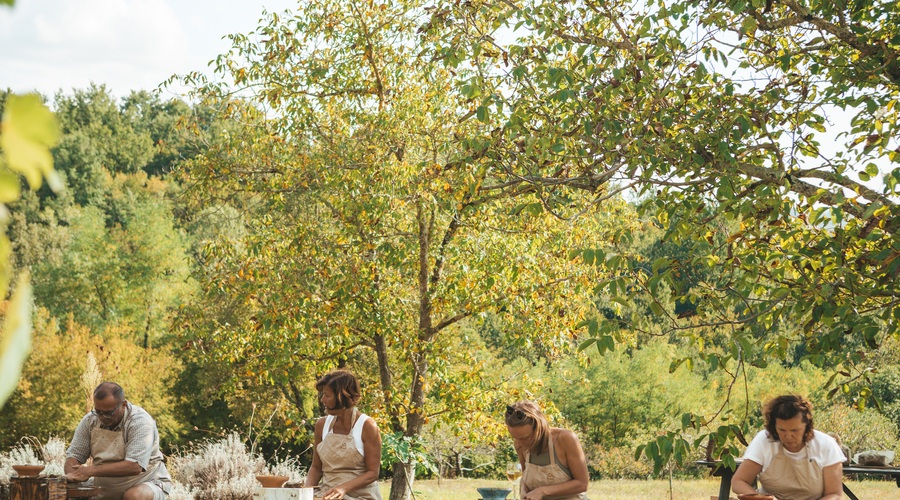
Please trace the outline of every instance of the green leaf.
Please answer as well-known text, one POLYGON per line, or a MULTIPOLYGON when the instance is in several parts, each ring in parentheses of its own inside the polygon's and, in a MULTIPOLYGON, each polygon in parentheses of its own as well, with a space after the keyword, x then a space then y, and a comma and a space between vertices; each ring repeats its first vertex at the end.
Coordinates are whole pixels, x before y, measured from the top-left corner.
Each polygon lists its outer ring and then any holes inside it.
POLYGON ((597 342, 597 338, 591 338, 586 340, 578 345, 577 350, 578 352, 582 352, 593 345, 597 342))
POLYGON ((484 123, 486 123, 488 119, 488 110, 487 106, 481 105, 476 110, 476 115, 478 120, 484 123))
POLYGON ((660 269, 669 266, 671 261, 668 257, 661 257, 654 260, 652 264, 652 272, 655 273, 660 269))
POLYGON ((682 428, 685 429, 692 428, 693 426, 693 415, 690 413, 683 413, 681 418, 682 428))
POLYGON ((863 214, 862 219, 869 219, 874 213, 877 210, 883 206, 880 201, 871 202, 863 214))
POLYGON ((22 367, 31 349, 31 328, 32 292, 27 271, 23 273, 18 287, 12 296, 3 325, 3 330, 0 334, 0 408, 13 392, 17 386, 22 367))

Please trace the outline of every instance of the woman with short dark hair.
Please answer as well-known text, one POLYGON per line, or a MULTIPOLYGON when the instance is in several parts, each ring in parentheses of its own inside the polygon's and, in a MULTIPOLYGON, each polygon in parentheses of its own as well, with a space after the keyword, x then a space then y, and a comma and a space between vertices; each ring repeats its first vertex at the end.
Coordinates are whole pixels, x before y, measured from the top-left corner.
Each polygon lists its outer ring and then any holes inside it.
POLYGON ((359 412, 356 407, 361 397, 360 385, 357 379, 351 372, 344 370, 334 370, 321 377, 315 385, 327 415, 316 422, 312 463, 309 469, 305 484, 308 487, 319 487, 316 497, 325 500, 381 500, 378 483, 382 443, 379 430, 373 419, 359 412))
POLYGON ((840 500, 842 496, 842 464, 845 458, 837 442, 826 434, 814 429, 811 403, 800 395, 782 395, 771 400, 764 406, 765 429, 759 432, 749 445, 732 480, 732 492, 742 495, 761 493, 774 496, 781 500, 840 500), (758 492, 752 485, 758 479, 761 486, 758 492))
POLYGON ((589 481, 588 470, 584 453, 577 436, 571 431, 565 429, 552 427, 537 404, 531 401, 521 401, 506 407, 505 421, 508 431, 513 439, 516 452, 523 471, 521 482, 522 500, 585 500, 589 481))

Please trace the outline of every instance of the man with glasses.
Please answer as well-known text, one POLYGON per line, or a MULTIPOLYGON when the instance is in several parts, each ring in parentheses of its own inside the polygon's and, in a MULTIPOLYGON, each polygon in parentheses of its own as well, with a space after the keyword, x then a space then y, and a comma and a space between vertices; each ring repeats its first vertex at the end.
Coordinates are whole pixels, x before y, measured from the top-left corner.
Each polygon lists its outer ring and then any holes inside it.
POLYGON ((95 389, 93 395, 94 409, 81 420, 66 454, 67 458, 64 469, 69 481, 82 482, 93 478, 93 485, 102 488, 97 500, 165 500, 170 489, 171 479, 163 461, 163 456, 159 449, 159 436, 155 421, 145 410, 128 402, 121 386, 112 382, 104 382, 95 389), (91 465, 86 465, 90 457, 91 465))

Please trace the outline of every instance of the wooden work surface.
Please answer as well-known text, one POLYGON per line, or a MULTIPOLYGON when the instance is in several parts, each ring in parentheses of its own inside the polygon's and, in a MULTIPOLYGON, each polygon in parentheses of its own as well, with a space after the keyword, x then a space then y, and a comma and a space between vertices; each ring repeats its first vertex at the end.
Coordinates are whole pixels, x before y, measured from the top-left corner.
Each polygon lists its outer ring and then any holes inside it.
POLYGON ((100 487, 89 487, 69 486, 67 489, 67 498, 72 499, 88 499, 95 496, 99 495, 101 491, 100 487))

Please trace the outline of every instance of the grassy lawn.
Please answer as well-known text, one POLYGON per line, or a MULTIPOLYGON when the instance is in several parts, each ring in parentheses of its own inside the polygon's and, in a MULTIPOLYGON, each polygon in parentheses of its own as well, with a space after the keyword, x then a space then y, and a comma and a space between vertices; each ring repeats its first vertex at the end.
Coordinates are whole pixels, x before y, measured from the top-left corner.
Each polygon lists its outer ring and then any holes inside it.
MULTIPOLYGON (((669 499, 669 482, 662 480, 609 480, 592 482, 588 491, 588 499, 645 500, 651 499, 656 500, 669 499)), ((504 481, 465 479, 455 480, 421 480, 414 483, 414 500, 475 500, 479 498, 476 487, 498 487, 509 488, 511 483, 504 481)), ((675 480, 672 484, 672 500, 706 500, 717 494, 719 486, 718 478, 711 479, 675 480)), ((847 485, 860 499, 881 498, 900 498, 900 489, 893 481, 869 481, 859 482, 847 481, 847 485)), ((382 482, 383 499, 389 498, 390 482, 382 482)))

